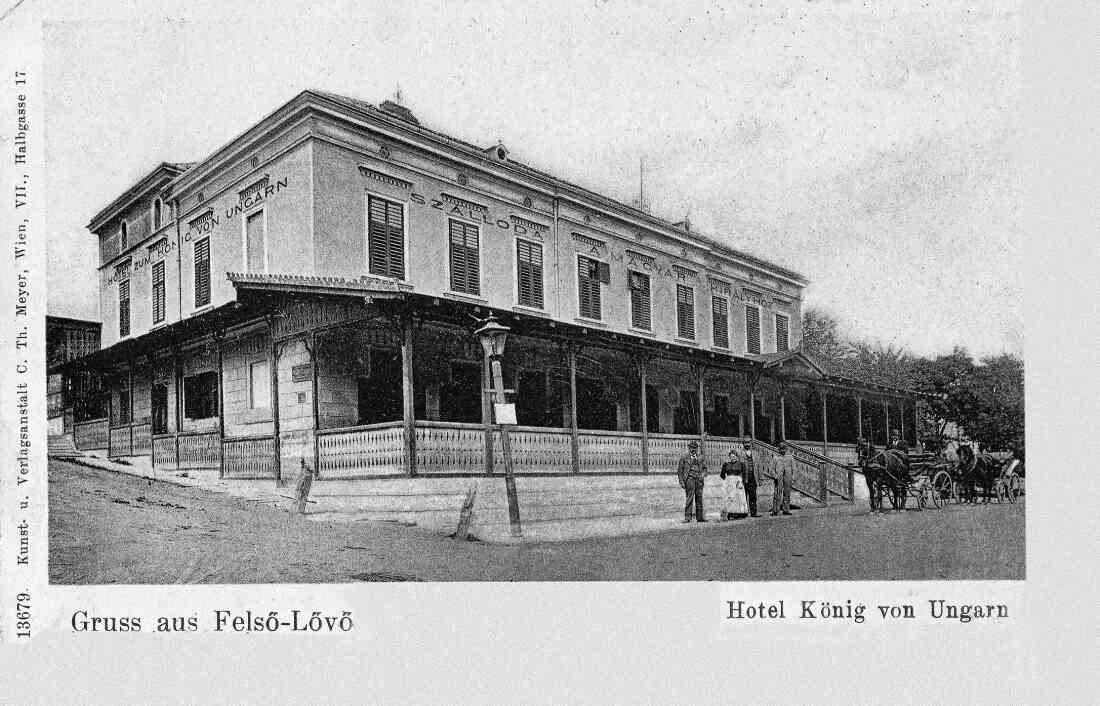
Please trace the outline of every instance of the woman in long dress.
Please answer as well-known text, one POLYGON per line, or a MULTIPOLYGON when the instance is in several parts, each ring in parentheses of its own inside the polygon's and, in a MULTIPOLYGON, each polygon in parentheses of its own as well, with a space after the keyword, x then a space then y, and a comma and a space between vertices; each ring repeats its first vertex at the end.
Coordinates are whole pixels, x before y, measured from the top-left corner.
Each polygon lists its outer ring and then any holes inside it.
POLYGON ((735 520, 744 518, 748 516, 748 506, 743 479, 743 464, 734 457, 735 452, 731 451, 731 461, 723 464, 720 476, 722 480, 725 499, 722 517, 726 520, 735 520))

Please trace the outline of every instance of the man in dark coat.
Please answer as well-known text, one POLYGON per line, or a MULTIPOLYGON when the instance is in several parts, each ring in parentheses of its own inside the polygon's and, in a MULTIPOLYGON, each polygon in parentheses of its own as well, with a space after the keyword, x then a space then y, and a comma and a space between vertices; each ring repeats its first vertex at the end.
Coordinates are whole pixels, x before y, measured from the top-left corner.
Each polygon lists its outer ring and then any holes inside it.
POLYGON ((741 456, 741 461, 743 465, 743 479, 750 515, 753 517, 759 517, 757 509, 757 478, 755 470, 755 459, 753 455, 751 442, 745 442, 743 446, 743 452, 741 456))
POLYGON ((684 510, 685 517, 682 523, 690 523, 692 516, 692 508, 694 504, 696 522, 706 522, 703 504, 704 478, 707 472, 705 463, 700 454, 699 442, 693 440, 689 445, 689 452, 680 458, 678 469, 678 478, 681 486, 685 491, 686 500, 684 510))

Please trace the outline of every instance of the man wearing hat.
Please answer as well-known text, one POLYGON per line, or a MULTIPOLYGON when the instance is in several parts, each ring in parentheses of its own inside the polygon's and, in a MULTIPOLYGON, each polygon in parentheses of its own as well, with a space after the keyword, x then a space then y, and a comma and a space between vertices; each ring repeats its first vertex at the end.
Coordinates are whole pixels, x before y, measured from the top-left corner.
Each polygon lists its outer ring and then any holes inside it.
POLYGON ((703 504, 704 480, 707 472, 705 463, 701 455, 699 442, 692 440, 689 445, 689 452, 680 458, 678 469, 678 476, 681 487, 685 490, 686 498, 684 510, 685 515, 683 523, 690 523, 692 516, 692 508, 694 504, 696 522, 706 522, 703 504))

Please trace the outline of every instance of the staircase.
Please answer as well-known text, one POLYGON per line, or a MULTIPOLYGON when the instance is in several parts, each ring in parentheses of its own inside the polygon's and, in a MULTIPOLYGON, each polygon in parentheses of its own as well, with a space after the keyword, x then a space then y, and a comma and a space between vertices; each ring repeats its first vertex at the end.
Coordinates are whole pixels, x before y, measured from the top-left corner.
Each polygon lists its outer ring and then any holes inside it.
POLYGON ((52 434, 48 436, 47 453, 49 457, 58 458, 72 458, 83 455, 75 446, 72 434, 52 434))

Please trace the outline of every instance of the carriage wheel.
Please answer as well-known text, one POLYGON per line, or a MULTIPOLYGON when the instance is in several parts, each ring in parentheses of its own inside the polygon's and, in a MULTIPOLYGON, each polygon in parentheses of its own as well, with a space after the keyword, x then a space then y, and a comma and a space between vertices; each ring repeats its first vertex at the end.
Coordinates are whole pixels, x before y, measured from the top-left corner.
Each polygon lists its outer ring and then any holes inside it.
POLYGON ((937 509, 942 509, 945 503, 945 500, 941 489, 937 488, 933 482, 928 488, 928 492, 931 498, 933 506, 937 509))
POLYGON ((942 508, 948 498, 952 496, 953 492, 953 482, 948 472, 944 470, 939 470, 933 477, 931 482, 933 501, 934 505, 938 508, 942 508))
POLYGON ((996 494, 997 502, 1000 503, 1004 502, 1006 495, 1006 489, 1007 483, 1005 479, 998 479, 995 483, 996 494))
POLYGON ((1020 493, 1019 480, 1018 476, 1012 474, 1006 479, 1007 493, 1007 497, 1010 503, 1015 503, 1020 493))

